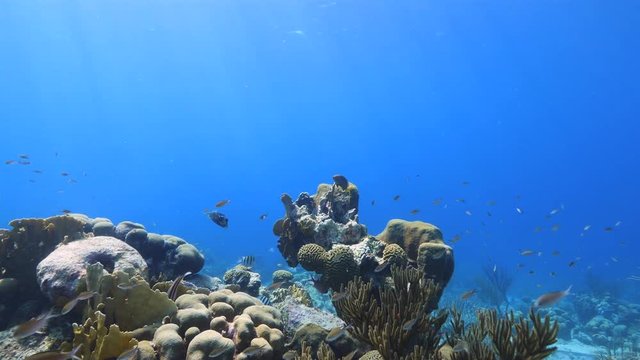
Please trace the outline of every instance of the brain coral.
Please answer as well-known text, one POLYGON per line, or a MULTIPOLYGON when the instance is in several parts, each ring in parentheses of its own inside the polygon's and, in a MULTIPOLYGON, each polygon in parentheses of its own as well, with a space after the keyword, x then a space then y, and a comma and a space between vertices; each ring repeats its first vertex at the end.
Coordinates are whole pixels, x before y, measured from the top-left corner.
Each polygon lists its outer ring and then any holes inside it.
POLYGON ((327 253, 323 247, 319 245, 311 243, 306 245, 302 246, 298 252, 298 260, 301 266, 305 269, 311 271, 319 272, 323 272, 325 268, 328 258, 327 253))

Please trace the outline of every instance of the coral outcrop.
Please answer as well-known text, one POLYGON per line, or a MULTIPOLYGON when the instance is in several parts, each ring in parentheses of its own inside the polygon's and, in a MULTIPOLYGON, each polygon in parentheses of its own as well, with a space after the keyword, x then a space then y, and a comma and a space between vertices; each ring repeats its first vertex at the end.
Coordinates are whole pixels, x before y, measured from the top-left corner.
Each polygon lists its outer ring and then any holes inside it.
POLYGON ((259 294, 261 284, 261 277, 259 273, 251 271, 249 267, 240 264, 225 272, 223 279, 225 284, 233 286, 239 291, 245 292, 253 296, 258 296, 259 294))
POLYGON ((144 279, 147 275, 147 264, 134 248, 115 238, 106 236, 97 236, 60 245, 37 265, 37 280, 41 290, 53 303, 61 305, 77 294, 78 283, 86 274, 86 268, 87 264, 101 263, 108 272, 120 271, 129 274, 130 276, 141 275, 144 279))

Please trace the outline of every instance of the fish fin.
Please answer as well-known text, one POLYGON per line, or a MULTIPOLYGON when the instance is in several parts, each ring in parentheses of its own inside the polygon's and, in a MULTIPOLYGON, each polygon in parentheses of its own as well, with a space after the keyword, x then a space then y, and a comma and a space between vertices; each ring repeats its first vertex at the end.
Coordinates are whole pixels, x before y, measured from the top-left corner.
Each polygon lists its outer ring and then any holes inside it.
POLYGON ((567 295, 571 294, 572 285, 570 285, 565 291, 565 295, 567 295))

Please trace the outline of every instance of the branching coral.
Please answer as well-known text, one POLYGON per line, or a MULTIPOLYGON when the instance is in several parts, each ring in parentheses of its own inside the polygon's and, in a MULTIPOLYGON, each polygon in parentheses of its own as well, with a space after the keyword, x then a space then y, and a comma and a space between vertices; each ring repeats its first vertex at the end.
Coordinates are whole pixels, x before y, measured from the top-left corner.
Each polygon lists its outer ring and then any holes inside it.
POLYGON ((401 269, 394 266, 391 271, 392 286, 374 289, 372 281, 367 283, 357 277, 349 283, 344 291, 342 298, 338 297, 334 302, 338 315, 352 327, 351 333, 361 341, 369 344, 386 359, 413 359, 418 354, 434 354, 440 342, 439 331, 446 320, 447 312, 441 311, 431 314, 436 309, 439 298, 439 289, 432 281, 424 279, 420 271, 411 268, 401 269))

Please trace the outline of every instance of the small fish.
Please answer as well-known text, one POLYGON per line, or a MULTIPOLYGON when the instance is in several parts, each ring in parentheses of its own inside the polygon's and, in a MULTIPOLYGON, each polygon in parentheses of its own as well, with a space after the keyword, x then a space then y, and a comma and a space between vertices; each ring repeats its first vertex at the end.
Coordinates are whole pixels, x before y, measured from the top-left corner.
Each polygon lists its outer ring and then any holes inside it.
POLYGON ((574 267, 576 264, 576 260, 573 260, 569 262, 568 265, 570 267, 574 267))
POLYGON ((558 209, 552 209, 549 214, 551 216, 552 216, 556 214, 561 210, 558 209))
POLYGON ((400 199, 400 195, 395 195, 393 198, 394 201, 396 201, 400 199))
POLYGON ((230 203, 230 200, 226 199, 224 200, 222 200, 216 203, 215 206, 216 208, 220 208, 225 206, 226 205, 230 203))
POLYGON ((495 206, 496 204, 496 202, 492 200, 488 201, 487 200, 487 205, 490 206, 495 206))
POLYGON ((345 328, 335 327, 337 328, 333 328, 326 336, 324 340, 330 343, 335 341, 343 337, 347 334, 347 329, 345 328))
POLYGON ((414 215, 419 213, 421 211, 418 209, 414 209, 410 211, 410 214, 414 215))
POLYGON ((556 275, 556 273, 552 271, 549 273, 550 276, 555 277, 556 275))
POLYGON ((450 241, 450 242, 455 244, 456 243, 461 240, 461 235, 459 234, 455 234, 450 241))
POLYGON ((374 270, 375 273, 379 273, 385 271, 389 266, 389 262, 387 261, 383 261, 377 266, 376 267, 374 270))
POLYGON ((607 227, 603 230, 606 232, 612 232, 614 230, 613 227, 607 227))
POLYGON ((523 210, 521 208, 517 207, 515 209, 518 214, 523 214, 523 210))
POLYGON ((467 201, 463 198, 459 198, 459 199, 454 200, 459 203, 464 203, 467 201))
POLYGON ((591 225, 585 225, 583 229, 583 231, 588 231, 591 227, 591 225))
POLYGON ((24 159, 29 159, 29 155, 25 154, 21 154, 20 156, 19 154, 19 158, 24 159))
POLYGON ((441 198, 437 198, 432 201, 432 203, 434 206, 438 206, 442 204, 443 199, 441 198))
POLYGON ((492 217, 492 213, 488 211, 487 212, 487 216, 492 217))
POLYGON ((240 259, 240 263, 245 266, 250 268, 254 265, 255 261, 255 257, 251 255, 247 255, 249 256, 244 256, 240 259))
POLYGON ((118 284, 117 287, 122 290, 124 291, 128 291, 132 289, 141 285, 142 284, 136 283, 135 283, 128 285, 122 284, 118 284))
POLYGON ((629 275, 631 276, 627 277, 628 280, 639 281, 640 281, 640 276, 636 275, 629 275))
POLYGON ((560 225, 558 224, 554 224, 553 226, 552 224, 551 230, 554 231, 558 231, 560 229, 560 225))
POLYGON ((284 281, 280 281, 280 282, 273 283, 266 288, 267 290, 272 291, 281 288, 285 282, 284 281))
POLYGON ((228 218, 223 214, 219 212, 213 211, 208 213, 207 212, 208 217, 216 224, 224 228, 228 228, 228 218))
POLYGON ((60 175, 65 177, 70 175, 68 174, 70 173, 65 172, 61 172, 61 174, 60 175))
POLYGON ((477 290, 476 289, 472 289, 465 292, 461 295, 461 299, 466 301, 467 300, 474 296, 477 292, 477 290))
POLYGON ((463 181, 462 184, 463 185, 465 186, 470 184, 470 182, 468 181, 463 181))
POLYGON ((559 256, 560 254, 560 252, 556 250, 554 250, 551 255, 554 256, 559 256))
POLYGON ((40 170, 33 170, 34 173, 41 174, 44 172, 40 170))
POLYGON ((333 176, 334 183, 339 187, 346 191, 347 187, 348 189, 349 183, 346 177, 342 175, 338 174, 337 174, 333 176))
POLYGON ((272 305, 272 304, 269 297, 265 295, 261 295, 257 298, 265 305, 272 305))
POLYGON ((520 255, 523 256, 530 256, 536 254, 536 252, 532 250, 522 250, 521 252, 520 250, 520 255))
POLYGON ((17 326, 13 330, 13 336, 17 339, 21 339, 32 335, 39 331, 47 325, 49 319, 59 316, 58 314, 53 314, 53 309, 50 309, 49 311, 27 321, 17 326))
POLYGON ((411 331, 414 327, 418 320, 417 316, 416 318, 407 321, 403 324, 402 329, 405 331, 411 331))
POLYGON ((70 352, 51 351, 43 352, 32 355, 25 358, 25 360, 67 360, 69 359, 78 360, 81 358, 76 355, 82 346, 82 343, 72 349, 70 352))
POLYGON ((466 215, 471 216, 472 216, 472 212, 470 210, 466 210, 465 213, 466 215))
POLYGON ((533 305, 534 308, 547 307, 553 305, 571 293, 570 292, 572 286, 569 286, 566 290, 547 293, 542 295, 536 299, 533 305))
POLYGON ((372 200, 371 202, 371 206, 374 206, 375 204, 375 200, 372 200))
POLYGON ((518 263, 517 265, 518 270, 519 269, 520 269, 526 266, 524 265, 526 264, 518 263))
POLYGON ((15 160, 7 160, 4 162, 6 165, 10 165, 16 162, 15 161, 15 160))
POLYGON ((134 346, 134 347, 130 349, 125 351, 118 356, 116 360, 138 360, 140 356, 140 350, 138 346, 134 346))
POLYGON ((65 315, 71 311, 77 304, 80 301, 88 300, 98 294, 95 292, 90 291, 86 291, 81 293, 71 300, 64 305, 60 312, 60 315, 65 315))
POLYGON ((616 262, 617 264, 618 260, 617 258, 612 256, 610 259, 614 262, 616 262))
POLYGON ((530 275, 534 275, 535 273, 535 271, 534 270, 530 270, 529 273, 530 275))
POLYGON ((349 294, 348 293, 347 291, 342 291, 344 292, 334 292, 332 295, 331 300, 334 302, 340 301, 341 300, 347 298, 349 294))
POLYGON ((542 227, 541 226, 537 226, 533 229, 535 230, 533 231, 537 233, 542 231, 542 227))
POLYGON ((179 286, 182 282, 185 277, 191 274, 191 272, 187 272, 182 275, 178 276, 172 283, 170 287, 167 292, 168 296, 172 301, 176 300, 178 296, 177 295, 179 286))
POLYGON ((268 214, 266 213, 264 213, 259 216, 259 220, 262 220, 260 221, 267 219, 268 214))
POLYGON ((18 161, 18 164, 23 165, 29 165, 32 163, 29 161, 18 161))
POLYGON ((497 265, 494 265, 493 269, 492 269, 495 274, 497 271, 497 265))
POLYGON ((614 225, 614 227, 619 227, 622 223, 622 221, 617 221, 614 225))
POLYGON ((60 211, 64 214, 69 214, 73 211, 67 209, 63 209, 60 211))
POLYGON ((469 354, 470 352, 470 348, 468 343, 464 340, 459 340, 453 348, 453 352, 456 353, 464 353, 469 354))

